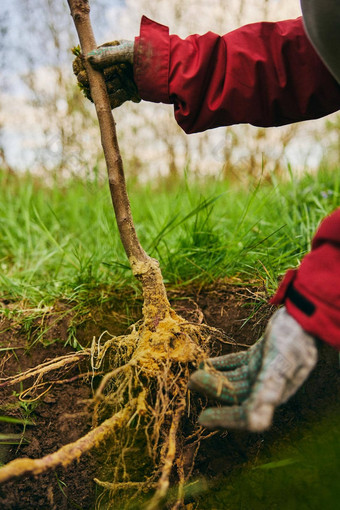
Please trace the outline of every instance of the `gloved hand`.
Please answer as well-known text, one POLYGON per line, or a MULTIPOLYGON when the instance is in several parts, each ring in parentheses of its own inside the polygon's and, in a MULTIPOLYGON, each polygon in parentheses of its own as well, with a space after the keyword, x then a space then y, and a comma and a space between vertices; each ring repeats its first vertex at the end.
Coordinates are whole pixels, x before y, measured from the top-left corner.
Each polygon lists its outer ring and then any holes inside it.
POLYGON ((203 368, 193 373, 189 381, 189 389, 195 390, 220 401, 224 407, 208 408, 202 412, 199 418, 199 423, 203 426, 209 428, 230 428, 243 429, 255 432, 260 432, 270 427, 275 408, 289 399, 303 383, 317 362, 317 353, 316 340, 311 335, 307 334, 286 310, 282 308, 274 314, 268 324, 263 337, 247 351, 218 357, 209 360, 205 363, 203 368))
MULTIPOLYGON (((125 101, 130 100, 137 102, 141 102, 133 75, 133 55, 134 43, 127 41, 113 41, 102 45, 87 55, 88 60, 95 69, 102 70, 106 84, 112 109, 121 106, 125 101)), ((90 90, 89 82, 84 64, 84 57, 81 53, 79 47, 72 49, 76 57, 73 62, 73 71, 77 78, 80 87, 86 97, 92 101, 90 90)))
POLYGON ((106 43, 100 46, 95 50, 92 51, 87 54, 87 57, 93 67, 100 69, 106 68, 111 66, 116 63, 128 63, 133 65, 134 53, 134 42, 125 40, 121 40, 119 41, 115 41, 110 43, 106 43))

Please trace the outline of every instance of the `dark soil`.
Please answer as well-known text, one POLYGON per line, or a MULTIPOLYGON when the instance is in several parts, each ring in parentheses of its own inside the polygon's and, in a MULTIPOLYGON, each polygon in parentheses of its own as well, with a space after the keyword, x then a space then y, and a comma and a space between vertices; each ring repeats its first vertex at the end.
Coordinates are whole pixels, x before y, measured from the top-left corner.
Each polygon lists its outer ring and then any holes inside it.
MULTIPOLYGON (((250 434, 238 432, 221 432, 202 442, 197 458, 193 477, 214 484, 227 476, 231 476, 250 463, 255 465, 261 455, 278 441, 288 444, 326 412, 338 408, 340 380, 337 353, 323 344, 320 348, 320 360, 310 378, 289 402, 277 410, 272 428, 264 434, 250 434)), ((39 458, 80 437, 91 429, 91 388, 88 380, 76 378, 80 373, 88 371, 86 367, 77 366, 62 375, 62 379, 67 380, 64 384, 56 384, 36 402, 22 404, 18 399, 18 394, 30 384, 2 389, 0 400, 0 416, 9 416, 31 420, 35 423, 26 427, 0 422, 0 434, 22 434, 24 439, 21 445, 0 445, 0 462, 5 463, 17 457, 39 458)), ((218 344, 212 340, 212 349, 216 354, 235 352, 255 342, 262 333, 273 310, 266 302, 265 292, 257 287, 230 284, 219 282, 210 287, 198 288, 187 288, 170 292, 170 298, 176 311, 193 322, 205 322, 212 326, 223 329, 227 336, 226 344, 218 344)), ((69 466, 37 477, 27 477, 7 484, 0 488, 0 508, 6 510, 25 510, 30 509, 63 510, 76 508, 84 510, 95 509, 96 487, 93 478, 98 475, 106 448, 101 451, 95 451, 69 466)), ((57 321, 51 312, 50 317, 44 318, 53 324, 44 340, 45 346, 39 341, 27 351, 27 332, 22 325, 5 318, 0 323, 0 348, 9 347, 12 349, 0 351, 0 377, 16 374, 45 360, 57 357, 73 350, 63 346, 67 339, 70 317, 57 321)), ((118 321, 120 314, 119 305, 113 304, 107 310, 96 313, 96 321, 90 318, 84 320, 76 332, 77 338, 83 345, 106 329, 116 334, 126 329, 126 319, 118 321)), ((188 499, 187 509, 205 508, 221 510, 228 507, 223 503, 209 504, 199 497, 188 499)), ((134 310, 137 319, 140 311, 138 305, 134 310)), ((241 505, 227 508, 246 508, 241 505)))

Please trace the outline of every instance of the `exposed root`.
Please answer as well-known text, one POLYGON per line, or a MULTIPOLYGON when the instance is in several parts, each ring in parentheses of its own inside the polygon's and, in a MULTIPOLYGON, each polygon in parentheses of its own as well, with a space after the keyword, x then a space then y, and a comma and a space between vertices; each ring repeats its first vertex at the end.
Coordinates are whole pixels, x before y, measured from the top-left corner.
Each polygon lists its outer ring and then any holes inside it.
POLYGON ((28 370, 20 374, 13 376, 5 378, 0 378, 0 388, 3 387, 16 384, 26 380, 32 377, 38 377, 36 383, 38 384, 42 377, 49 372, 57 370, 65 367, 69 365, 73 365, 83 361, 90 356, 91 351, 88 348, 80 352, 68 354, 68 355, 59 357, 53 360, 50 360, 42 364, 28 370))
MULTIPOLYGON (((116 491, 117 490, 128 490, 126 489, 143 490, 145 487, 145 482, 126 482, 116 483, 114 484, 109 482, 105 482, 100 480, 94 477, 94 481, 100 486, 108 490, 116 491)), ((150 484, 150 488, 157 488, 157 483, 152 483, 154 484, 150 484)))
POLYGON ((128 404, 123 410, 105 421, 99 426, 78 440, 73 443, 67 444, 55 452, 39 459, 32 459, 26 458, 16 459, 6 465, 0 469, 0 484, 25 475, 38 475, 52 468, 59 466, 66 466, 75 460, 80 458, 83 454, 95 447, 97 447, 104 441, 113 434, 115 428, 123 426, 128 421, 131 410, 128 404))
POLYGON ((153 497, 147 507, 147 510, 157 510, 166 496, 169 486, 169 481, 176 454, 177 440, 176 441, 181 417, 185 409, 185 399, 180 403, 172 420, 168 438, 164 446, 166 452, 160 477, 157 485, 157 489, 153 497))
POLYGON ((95 376, 101 375, 105 372, 102 371, 94 373, 93 371, 79 374, 67 379, 59 379, 51 381, 47 381, 40 383, 35 383, 30 387, 25 389, 18 395, 18 399, 22 402, 30 403, 38 401, 39 399, 51 390, 54 386, 59 385, 68 384, 80 379, 88 379, 95 376), (31 394, 36 393, 41 387, 42 390, 40 394, 30 398, 26 398, 31 394), (47 389, 42 389, 46 387, 47 385, 47 389))
POLYGON ((49 392, 53 385, 54 384, 49 384, 47 388, 46 388, 39 394, 33 398, 28 399, 26 398, 33 390, 37 390, 45 386, 45 383, 41 383, 26 389, 20 393, 18 397, 21 402, 30 402, 30 403, 38 401, 44 395, 49 392))

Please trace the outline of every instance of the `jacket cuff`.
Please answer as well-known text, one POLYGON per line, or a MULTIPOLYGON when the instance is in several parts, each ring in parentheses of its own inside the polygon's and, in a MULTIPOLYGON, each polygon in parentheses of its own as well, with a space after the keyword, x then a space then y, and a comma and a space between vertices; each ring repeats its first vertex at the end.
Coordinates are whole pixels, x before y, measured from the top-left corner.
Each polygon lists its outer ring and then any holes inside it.
POLYGON ((293 282, 297 275, 297 269, 292 269, 288 270, 276 293, 270 300, 270 304, 275 305, 279 305, 284 303, 286 297, 287 291, 291 283, 293 282))
POLYGON ((161 102, 170 104, 169 93, 169 70, 170 48, 169 29, 165 26, 157 23, 143 16, 141 21, 140 36, 135 38, 134 61, 134 77, 138 90, 140 96, 143 100, 155 102, 161 102))

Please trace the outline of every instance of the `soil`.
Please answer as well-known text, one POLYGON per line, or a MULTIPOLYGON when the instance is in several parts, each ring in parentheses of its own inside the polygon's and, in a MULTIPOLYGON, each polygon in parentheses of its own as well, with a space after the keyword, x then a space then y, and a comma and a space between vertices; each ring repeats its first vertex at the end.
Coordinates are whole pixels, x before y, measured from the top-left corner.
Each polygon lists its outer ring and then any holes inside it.
MULTIPOLYGON (((193 477, 211 483, 237 472, 243 466, 256 463, 261 453, 272 446, 278 440, 289 443, 296 431, 302 430, 338 404, 340 383, 337 353, 326 345, 321 345, 318 365, 304 385, 288 403, 277 410, 272 428, 264 434, 250 434, 242 432, 220 432, 202 442, 196 461, 193 477)), ((10 445, 0 444, 0 463, 6 463, 18 457, 39 458, 84 435, 91 427, 91 385, 88 379, 78 377, 89 369, 85 366, 77 366, 57 377, 64 380, 63 384, 56 383, 38 400, 30 403, 20 402, 17 395, 30 385, 2 389, 0 399, 0 416, 26 419, 35 423, 23 429, 23 425, 0 422, 0 434, 21 434, 23 439, 21 444, 10 445)), ((205 322, 224 331, 228 337, 222 345, 211 339, 214 354, 236 352, 255 342, 262 333, 273 310, 266 302, 265 291, 256 285, 232 284, 220 281, 211 286, 184 288, 170 291, 169 296, 175 310, 192 322, 205 322)), ((71 465, 37 477, 26 477, 0 487, 0 508, 4 510, 25 510, 29 509, 64 510, 72 509, 93 510, 98 493, 98 488, 93 480, 98 475, 105 456, 105 445, 101 451, 96 450, 71 465)), ((53 324, 44 339, 44 345, 40 341, 28 350, 27 332, 22 325, 7 318, 0 320, 0 377, 12 375, 74 350, 69 346, 64 347, 71 317, 56 321, 56 310, 67 306, 61 303, 45 319, 53 324)), ((83 346, 106 329, 115 334, 122 332, 126 329, 126 319, 116 302, 104 310, 98 311, 95 321, 90 317, 82 322, 75 335, 83 346)), ((208 508, 200 497, 188 499, 187 509, 208 508)), ((139 303, 132 309, 136 317, 131 317, 132 322, 140 316, 139 303)), ((227 508, 223 503, 216 503, 216 510, 227 508)))

